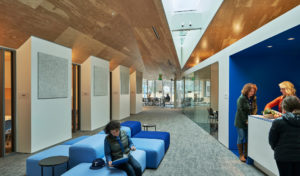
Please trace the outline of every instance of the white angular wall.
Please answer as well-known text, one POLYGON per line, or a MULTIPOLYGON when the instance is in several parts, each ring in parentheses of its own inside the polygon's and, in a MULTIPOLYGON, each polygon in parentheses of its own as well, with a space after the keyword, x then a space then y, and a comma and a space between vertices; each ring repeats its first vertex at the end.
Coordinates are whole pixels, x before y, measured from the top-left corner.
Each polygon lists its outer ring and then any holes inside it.
POLYGON ((17 152, 32 153, 45 148, 66 140, 72 138, 71 125, 71 68, 72 50, 57 44, 34 37, 30 37, 17 51, 17 98, 17 128, 16 132, 17 148, 17 152), (67 98, 43 99, 38 99, 38 52, 56 56, 68 60, 68 80, 65 80, 68 87, 68 94, 67 98))
POLYGON ((127 72, 129 78, 129 75, 129 68, 125 67, 120 65, 112 71, 112 119, 115 120, 121 120, 125 118, 130 116, 130 94, 129 79, 128 80, 128 87, 129 91, 128 94, 121 94, 121 86, 125 86, 121 84, 121 73, 124 72, 122 71, 127 72))
POLYGON ((88 131, 94 130, 101 127, 105 126, 110 120, 110 99, 109 94, 110 96, 109 89, 109 61, 104 60, 93 56, 90 56, 81 66, 81 102, 82 100, 81 107, 81 130, 88 131), (94 95, 94 70, 95 66, 102 69, 106 72, 106 81, 101 83, 105 84, 107 90, 107 95, 103 96, 98 96, 94 95))
POLYGON ((143 107, 142 106, 142 93, 138 93, 137 90, 137 79, 140 79, 137 77, 137 73, 136 71, 131 74, 130 75, 130 114, 137 114, 141 112, 143 107))

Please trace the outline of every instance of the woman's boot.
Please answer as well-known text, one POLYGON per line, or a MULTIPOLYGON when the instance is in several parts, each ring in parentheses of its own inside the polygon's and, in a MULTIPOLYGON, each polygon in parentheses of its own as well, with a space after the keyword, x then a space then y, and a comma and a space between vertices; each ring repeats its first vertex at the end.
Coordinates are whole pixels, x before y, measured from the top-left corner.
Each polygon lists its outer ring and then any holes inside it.
POLYGON ((239 155, 239 157, 240 161, 245 162, 246 160, 243 153, 243 144, 237 144, 239 155))
POLYGON ((243 144, 244 146, 243 145, 244 152, 244 156, 246 160, 248 155, 247 152, 247 145, 249 144, 245 143, 243 144))

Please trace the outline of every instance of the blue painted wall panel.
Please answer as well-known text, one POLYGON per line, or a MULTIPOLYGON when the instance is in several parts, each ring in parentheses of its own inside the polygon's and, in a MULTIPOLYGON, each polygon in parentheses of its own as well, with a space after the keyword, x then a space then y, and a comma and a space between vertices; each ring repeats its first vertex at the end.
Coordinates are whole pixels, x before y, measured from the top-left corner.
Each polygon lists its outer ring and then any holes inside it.
POLYGON ((257 94, 258 114, 261 114, 266 104, 282 94, 281 93, 278 84, 285 80, 290 81, 295 85, 296 89, 300 92, 300 56, 288 56, 272 55, 274 56, 260 57, 247 57, 231 56, 230 63, 229 104, 229 149, 237 149, 236 144, 237 134, 236 130, 234 126, 234 121, 237 105, 237 100, 241 93, 242 88, 244 84, 251 82, 256 84, 258 88, 257 94))

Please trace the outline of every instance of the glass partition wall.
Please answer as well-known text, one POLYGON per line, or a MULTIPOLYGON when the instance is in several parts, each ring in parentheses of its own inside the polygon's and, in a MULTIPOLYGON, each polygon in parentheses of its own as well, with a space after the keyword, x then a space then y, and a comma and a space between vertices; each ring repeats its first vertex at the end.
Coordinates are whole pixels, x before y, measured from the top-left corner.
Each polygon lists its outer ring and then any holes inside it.
POLYGON ((183 113, 210 134, 217 138, 218 122, 218 94, 218 63, 214 64, 197 71, 186 76, 184 80, 184 99, 182 103, 183 113), (214 93, 213 95, 211 94, 212 88, 214 93), (213 80, 213 88, 211 84, 213 80))
POLYGON ((81 111, 80 113, 81 107, 81 86, 81 76, 80 70, 81 72, 81 66, 78 64, 72 63, 72 131, 73 133, 79 130, 80 130, 80 118, 81 111))
POLYGON ((143 98, 144 106, 148 106, 146 105, 153 106, 165 106, 165 105, 173 107, 174 101, 174 80, 145 80, 144 78, 143 83, 143 98), (164 100, 164 99, 168 94, 170 97, 170 101, 165 103, 164 100))
POLYGON ((0 81, 0 119, 0 157, 4 156, 15 151, 15 126, 16 93, 15 85, 16 80, 16 76, 15 72, 16 68, 16 51, 4 48, 0 48, 0 76, 1 74, 0 81))

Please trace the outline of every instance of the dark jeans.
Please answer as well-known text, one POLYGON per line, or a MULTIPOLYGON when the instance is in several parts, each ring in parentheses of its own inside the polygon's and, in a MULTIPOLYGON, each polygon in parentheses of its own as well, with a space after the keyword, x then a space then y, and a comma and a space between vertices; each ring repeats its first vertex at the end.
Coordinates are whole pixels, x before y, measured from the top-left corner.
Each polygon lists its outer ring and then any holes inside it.
POLYGON ((300 176, 300 162, 282 162, 276 161, 277 165, 280 175, 281 176, 300 176))
POLYGON ((130 154, 129 157, 127 158, 129 158, 128 162, 117 166, 114 166, 117 168, 123 170, 127 173, 128 176, 141 176, 142 174, 142 170, 140 165, 130 154))
POLYGON ((237 144, 241 144, 249 142, 248 141, 248 129, 239 128, 235 128, 237 129, 238 138, 237 136, 237 144))

